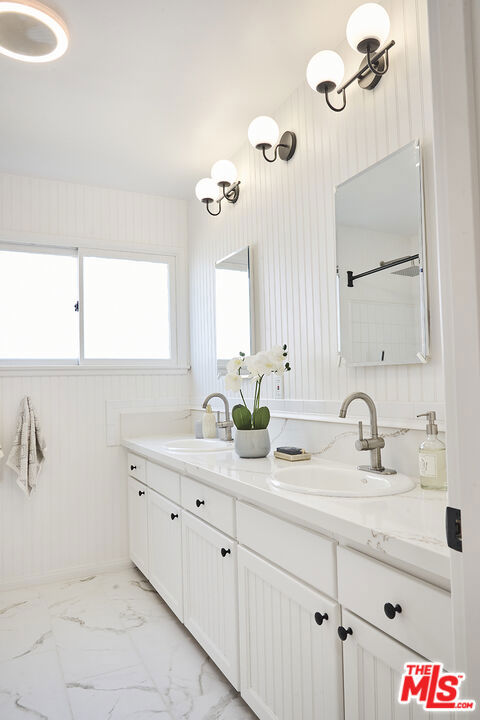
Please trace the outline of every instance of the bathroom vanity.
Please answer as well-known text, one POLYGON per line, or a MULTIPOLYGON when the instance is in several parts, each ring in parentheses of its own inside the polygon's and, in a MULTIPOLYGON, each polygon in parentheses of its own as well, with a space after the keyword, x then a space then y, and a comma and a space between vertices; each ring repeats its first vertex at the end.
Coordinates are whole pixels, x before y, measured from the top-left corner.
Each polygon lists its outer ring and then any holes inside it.
POLYGON ((285 719, 296 720, 354 720, 424 718, 424 710, 414 703, 406 708, 397 703, 399 680, 405 663, 431 659, 453 669, 453 644, 449 584, 449 558, 444 536, 445 493, 419 490, 384 497, 338 498, 277 490, 271 483, 272 473, 287 464, 271 457, 259 460, 240 460, 233 451, 193 452, 185 439, 186 451, 172 451, 162 437, 124 440, 127 453, 130 557, 261 720, 285 719))

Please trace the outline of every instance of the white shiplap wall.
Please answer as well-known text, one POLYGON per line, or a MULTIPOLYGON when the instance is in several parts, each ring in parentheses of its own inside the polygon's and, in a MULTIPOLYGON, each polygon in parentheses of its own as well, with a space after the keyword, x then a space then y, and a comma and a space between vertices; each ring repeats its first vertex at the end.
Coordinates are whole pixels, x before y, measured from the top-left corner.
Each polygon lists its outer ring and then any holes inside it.
MULTIPOLYGON (((234 206, 225 205, 219 218, 210 217, 195 199, 189 205, 190 300, 193 396, 196 403, 208 392, 224 387, 215 374, 214 287, 214 261, 247 244, 252 246, 255 277, 255 308, 257 348, 288 342, 293 370, 285 380, 285 399, 293 400, 339 401, 353 390, 365 390, 381 403, 443 402, 443 379, 440 350, 433 184, 433 162, 430 81, 425 0, 397 0, 384 3, 391 17, 391 36, 397 42, 391 53, 391 69, 373 93, 360 90, 356 84, 349 89, 347 109, 338 115, 327 108, 323 97, 311 91, 302 77, 298 89, 274 114, 281 130, 294 129, 298 140, 296 156, 288 163, 267 164, 247 142, 233 158, 242 182, 239 202, 234 206), (415 138, 419 138, 423 147, 430 300, 432 361, 427 365, 368 368, 337 367, 335 276, 334 186, 415 138)), ((339 48, 349 75, 357 66, 360 58, 345 44, 339 48)))
MULTIPOLYGON (((0 586, 109 567, 128 560, 125 455, 120 447, 107 447, 105 421, 106 401, 150 401, 160 405, 187 404, 189 394, 189 376, 185 374, 167 376, 142 370, 136 374, 116 372, 110 374, 69 370, 46 374, 31 369, 22 374, 0 372, 0 441, 6 454, 10 449, 19 402, 25 394, 31 395, 36 406, 48 446, 47 460, 39 480, 38 492, 27 500, 15 484, 13 473, 0 460, 0 586)), ((181 292, 185 294, 186 207, 184 201, 18 176, 0 175, 0 240, 97 247, 170 250, 176 253, 181 292)), ((184 352, 183 365, 187 361, 186 327, 180 327, 184 352)), ((184 312, 179 323, 187 325, 184 312)))

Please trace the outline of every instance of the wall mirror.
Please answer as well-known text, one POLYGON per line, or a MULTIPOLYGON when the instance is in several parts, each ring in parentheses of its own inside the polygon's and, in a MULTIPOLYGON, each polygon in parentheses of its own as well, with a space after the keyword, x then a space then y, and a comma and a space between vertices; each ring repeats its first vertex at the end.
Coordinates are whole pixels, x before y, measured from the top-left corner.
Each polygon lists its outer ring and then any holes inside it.
POLYGON ((347 365, 387 365, 425 362, 428 358, 428 320, 425 269, 425 247, 421 155, 419 143, 414 141, 338 186, 335 193, 338 330, 339 351, 347 365))
POLYGON ((241 351, 248 355, 253 353, 253 299, 251 271, 251 249, 247 246, 216 262, 215 267, 216 301, 216 345, 217 371, 219 375, 225 374, 227 362, 241 351))

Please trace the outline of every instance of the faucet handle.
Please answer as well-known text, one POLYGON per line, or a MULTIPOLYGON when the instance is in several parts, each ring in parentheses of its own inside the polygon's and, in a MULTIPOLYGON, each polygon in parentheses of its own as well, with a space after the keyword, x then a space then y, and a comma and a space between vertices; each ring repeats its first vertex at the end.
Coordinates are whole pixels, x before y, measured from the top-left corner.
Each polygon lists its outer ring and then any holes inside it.
POLYGON ((363 423, 364 422, 360 421, 358 423, 359 436, 359 440, 362 441, 363 441, 364 437, 363 436, 363 423))

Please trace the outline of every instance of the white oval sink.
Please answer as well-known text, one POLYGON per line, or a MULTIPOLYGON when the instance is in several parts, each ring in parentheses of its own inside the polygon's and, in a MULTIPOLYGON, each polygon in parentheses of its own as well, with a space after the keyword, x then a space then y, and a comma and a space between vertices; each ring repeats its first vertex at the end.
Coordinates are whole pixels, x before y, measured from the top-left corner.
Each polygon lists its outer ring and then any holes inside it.
POLYGON ((216 439, 184 438, 177 439, 165 442, 164 447, 171 452, 220 452, 233 449, 235 443, 216 439))
POLYGON ((415 487, 415 481, 411 478, 401 474, 389 475, 381 475, 346 467, 326 466, 305 463, 305 465, 281 469, 275 472, 270 480, 275 488, 299 493, 346 497, 372 497, 397 494, 407 492, 415 487))

